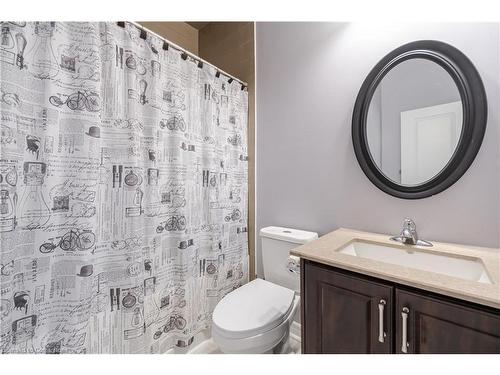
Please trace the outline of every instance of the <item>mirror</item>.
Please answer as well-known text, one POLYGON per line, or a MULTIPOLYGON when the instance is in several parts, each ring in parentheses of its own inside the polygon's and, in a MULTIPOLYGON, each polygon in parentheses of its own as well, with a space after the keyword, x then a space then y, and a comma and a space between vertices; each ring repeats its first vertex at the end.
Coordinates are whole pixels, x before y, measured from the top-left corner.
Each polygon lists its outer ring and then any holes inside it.
POLYGON ((391 52, 376 65, 364 81, 356 100, 353 116, 352 130, 354 150, 361 167, 369 179, 383 191, 400 198, 416 199, 439 193, 457 181, 470 166, 480 148, 486 125, 487 113, 486 96, 479 74, 468 58, 453 46, 437 41, 418 41, 403 46, 391 52))
POLYGON ((418 185, 433 178, 443 169, 453 156, 461 134, 463 113, 459 90, 452 78, 439 64, 422 58, 417 58, 404 61, 391 69, 379 83, 371 99, 368 111, 366 127, 369 152, 375 164, 386 177, 399 184, 406 185, 418 185))

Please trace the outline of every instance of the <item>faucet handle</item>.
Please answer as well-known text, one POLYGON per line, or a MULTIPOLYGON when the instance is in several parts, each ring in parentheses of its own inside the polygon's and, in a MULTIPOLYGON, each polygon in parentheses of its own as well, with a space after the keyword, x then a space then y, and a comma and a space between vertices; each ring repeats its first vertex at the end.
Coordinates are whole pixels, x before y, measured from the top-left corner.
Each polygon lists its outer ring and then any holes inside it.
POLYGON ((430 242, 418 239, 415 222, 411 219, 407 217, 404 220, 403 224, 403 228, 400 235, 392 237, 389 239, 409 245, 430 246, 434 246, 430 242))
POLYGON ((403 229, 408 229, 412 231, 414 231, 416 230, 416 226, 415 222, 411 219, 409 218, 405 218, 404 221, 403 225, 403 229))

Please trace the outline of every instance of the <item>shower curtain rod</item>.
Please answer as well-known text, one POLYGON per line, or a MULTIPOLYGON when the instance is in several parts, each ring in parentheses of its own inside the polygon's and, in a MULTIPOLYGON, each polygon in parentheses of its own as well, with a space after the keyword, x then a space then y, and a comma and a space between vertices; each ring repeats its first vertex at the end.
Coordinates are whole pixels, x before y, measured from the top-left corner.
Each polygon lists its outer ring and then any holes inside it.
POLYGON ((208 65, 216 69, 218 73, 222 74, 233 80, 237 81, 245 87, 248 87, 248 83, 243 81, 212 64, 198 56, 190 52, 160 35, 134 21, 125 21, 133 25, 140 30, 151 34, 160 39, 164 41, 171 47, 186 54, 187 55, 198 61, 208 65))

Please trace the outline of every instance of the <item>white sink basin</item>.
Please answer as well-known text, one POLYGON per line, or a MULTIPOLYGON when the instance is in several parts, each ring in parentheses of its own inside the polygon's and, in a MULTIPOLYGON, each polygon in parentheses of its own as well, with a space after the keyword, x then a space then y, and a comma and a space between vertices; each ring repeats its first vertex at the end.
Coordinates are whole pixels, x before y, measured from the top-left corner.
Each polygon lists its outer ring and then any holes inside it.
POLYGON ((355 241, 337 251, 341 253, 382 262, 445 275, 467 280, 488 284, 492 283, 481 260, 477 258, 462 258, 444 254, 437 254, 418 250, 413 248, 409 249, 405 249, 359 241, 355 241))

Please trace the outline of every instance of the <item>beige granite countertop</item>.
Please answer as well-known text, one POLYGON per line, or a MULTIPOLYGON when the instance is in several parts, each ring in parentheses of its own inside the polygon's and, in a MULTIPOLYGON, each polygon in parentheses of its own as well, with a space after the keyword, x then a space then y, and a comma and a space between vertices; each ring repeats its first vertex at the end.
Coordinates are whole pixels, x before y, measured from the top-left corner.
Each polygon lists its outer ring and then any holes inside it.
POLYGON ((427 247, 406 245, 390 240, 390 235, 372 233, 340 228, 323 236, 316 240, 300 246, 292 250, 291 254, 305 259, 386 280, 405 285, 468 301, 500 309, 500 249, 469 246, 431 241, 434 247, 427 247), (478 258, 482 262, 492 284, 481 283, 441 274, 364 258, 338 252, 353 241, 367 242, 407 250, 419 251, 468 259, 478 258))

